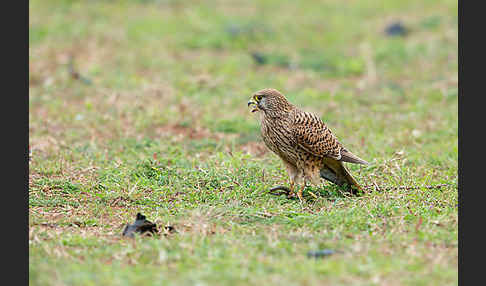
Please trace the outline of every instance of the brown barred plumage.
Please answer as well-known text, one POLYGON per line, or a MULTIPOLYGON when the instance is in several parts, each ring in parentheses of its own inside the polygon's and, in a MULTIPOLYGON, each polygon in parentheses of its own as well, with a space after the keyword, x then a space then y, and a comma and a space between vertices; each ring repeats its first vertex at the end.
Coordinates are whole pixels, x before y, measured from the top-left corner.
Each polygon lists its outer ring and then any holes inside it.
POLYGON ((361 188, 345 167, 342 162, 348 162, 362 164, 369 164, 345 149, 342 145, 318 116, 312 113, 302 111, 292 104, 278 91, 274 89, 263 89, 254 94, 248 105, 253 107, 252 112, 258 111, 260 115, 262 138, 268 148, 280 157, 286 167, 290 180, 290 189, 293 193, 294 186, 304 179, 304 184, 297 194, 302 200, 302 191, 307 183, 319 184, 322 178, 341 186, 348 184, 348 191, 354 193, 361 188))

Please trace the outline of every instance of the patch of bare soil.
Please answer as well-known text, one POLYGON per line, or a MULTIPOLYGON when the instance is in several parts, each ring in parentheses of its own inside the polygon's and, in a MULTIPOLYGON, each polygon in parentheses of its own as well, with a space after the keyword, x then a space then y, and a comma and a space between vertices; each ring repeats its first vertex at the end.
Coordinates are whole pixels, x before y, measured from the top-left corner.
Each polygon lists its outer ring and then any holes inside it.
POLYGON ((239 136, 236 134, 228 134, 217 132, 212 132, 208 129, 203 127, 197 126, 188 126, 177 124, 171 124, 167 125, 156 127, 156 134, 159 134, 161 136, 175 136, 177 141, 181 141, 189 139, 191 140, 210 139, 220 140, 223 139, 233 138, 239 136))
POLYGON ((247 153, 253 156, 260 157, 264 156, 268 151, 268 149, 263 142, 259 142, 251 141, 252 142, 248 142, 241 146, 242 151, 247 153))

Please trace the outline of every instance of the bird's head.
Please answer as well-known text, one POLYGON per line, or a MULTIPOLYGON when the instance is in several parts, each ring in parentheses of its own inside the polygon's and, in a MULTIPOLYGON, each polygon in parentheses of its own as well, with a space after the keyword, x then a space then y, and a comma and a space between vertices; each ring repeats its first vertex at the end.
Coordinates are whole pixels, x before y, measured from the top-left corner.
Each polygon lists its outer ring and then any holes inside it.
POLYGON ((277 116, 285 112, 289 112, 293 107, 291 103, 285 98, 285 96, 275 89, 267 88, 258 91, 254 93, 252 97, 248 102, 248 106, 252 108, 251 112, 263 111, 267 115, 273 116, 277 116))

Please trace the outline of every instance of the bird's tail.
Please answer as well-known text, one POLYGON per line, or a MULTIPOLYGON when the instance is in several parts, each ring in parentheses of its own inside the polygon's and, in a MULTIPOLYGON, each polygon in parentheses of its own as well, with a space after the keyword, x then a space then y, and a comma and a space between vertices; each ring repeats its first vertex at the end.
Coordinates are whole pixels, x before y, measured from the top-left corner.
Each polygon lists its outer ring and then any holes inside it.
POLYGON ((334 159, 328 158, 324 158, 324 164, 320 171, 321 177, 339 186, 347 185, 347 190, 353 194, 357 194, 362 188, 354 178, 349 172, 342 162, 334 159))
POLYGON ((341 150, 341 161, 353 163, 366 165, 370 164, 368 162, 360 158, 347 150, 341 150))

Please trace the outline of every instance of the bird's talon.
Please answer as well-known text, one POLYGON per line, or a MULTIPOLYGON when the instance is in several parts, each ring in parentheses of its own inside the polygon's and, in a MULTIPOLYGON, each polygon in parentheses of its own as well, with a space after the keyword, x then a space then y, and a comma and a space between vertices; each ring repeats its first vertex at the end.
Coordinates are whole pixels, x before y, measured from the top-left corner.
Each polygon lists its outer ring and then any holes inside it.
POLYGON ((270 194, 277 195, 287 194, 287 197, 291 192, 292 191, 288 188, 284 186, 277 186, 275 187, 270 189, 269 192, 270 194), (277 191, 281 190, 280 191, 282 192, 275 192, 277 191))

